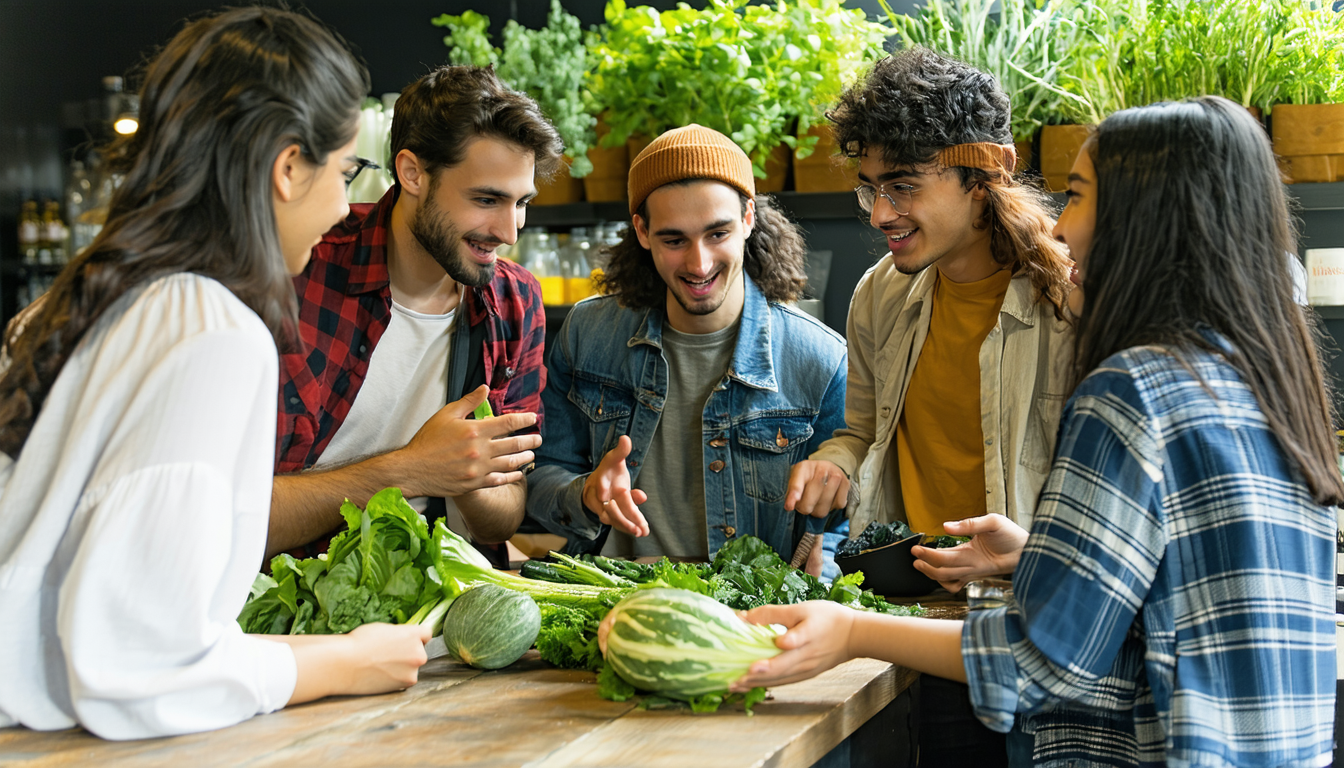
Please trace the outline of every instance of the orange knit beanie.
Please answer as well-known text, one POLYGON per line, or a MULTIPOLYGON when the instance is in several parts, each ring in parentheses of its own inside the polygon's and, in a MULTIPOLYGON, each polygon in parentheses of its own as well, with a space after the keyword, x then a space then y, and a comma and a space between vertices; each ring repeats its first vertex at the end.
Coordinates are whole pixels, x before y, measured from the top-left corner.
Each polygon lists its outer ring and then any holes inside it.
POLYGON ((664 132, 651 142, 631 163, 628 181, 629 208, 632 216, 653 191, 669 183, 690 179, 708 179, 722 182, 752 199, 755 195, 754 178, 750 158, 723 133, 695 124, 664 132))

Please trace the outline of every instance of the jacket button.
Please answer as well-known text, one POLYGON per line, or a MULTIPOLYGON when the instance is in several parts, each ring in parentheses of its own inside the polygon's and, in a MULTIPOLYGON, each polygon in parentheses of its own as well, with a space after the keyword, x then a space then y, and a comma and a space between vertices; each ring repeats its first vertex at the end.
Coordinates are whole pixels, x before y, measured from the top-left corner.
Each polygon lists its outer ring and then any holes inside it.
POLYGON ((709 441, 708 445, 715 448, 720 448, 724 447, 727 443, 726 439, 720 437, 709 441))
POLYGON ((735 527, 731 526, 726 526, 724 529, 724 533, 726 537, 730 538, 734 536, 736 532, 735 527))
POLYGON ((629 460, 628 461, 628 466, 633 467, 637 467, 638 465, 638 461, 631 459, 629 460))
POLYGON ((603 409, 601 405, 599 405, 596 412, 599 416, 603 414, 603 409))
MULTIPOLYGON (((722 471, 726 464, 721 460, 716 460, 710 464, 709 467, 713 472, 718 472, 722 471)), ((730 532, 728 535, 732 535, 730 532)))
POLYGON ((781 428, 778 432, 776 440, 776 445, 781 448, 789 446, 789 439, 783 435, 781 428))

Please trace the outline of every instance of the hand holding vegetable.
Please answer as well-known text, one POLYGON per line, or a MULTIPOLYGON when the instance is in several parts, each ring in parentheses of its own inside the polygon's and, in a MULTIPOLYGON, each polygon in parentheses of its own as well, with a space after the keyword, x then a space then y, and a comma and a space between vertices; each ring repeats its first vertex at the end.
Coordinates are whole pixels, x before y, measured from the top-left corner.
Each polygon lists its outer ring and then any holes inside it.
POLYGON ((647 495, 643 491, 631 488, 631 481, 626 461, 632 450, 631 438, 623 435, 619 438, 617 446, 607 453, 596 468, 585 481, 582 496, 585 507, 597 515, 601 522, 625 533, 638 537, 649 535, 649 526, 638 506, 647 501, 647 495))
POLYGON ((916 557, 915 568, 939 582, 947 591, 955 593, 971 581, 986 577, 1010 573, 1015 569, 1029 532, 1001 514, 989 514, 943 524, 946 534, 972 537, 969 542, 946 549, 936 549, 920 546, 913 547, 912 554, 916 557))
POLYGON ((772 658, 754 662, 746 675, 733 683, 729 690, 742 693, 755 687, 769 687, 801 681, 815 676, 855 657, 850 648, 850 635, 856 617, 860 612, 836 603, 825 601, 811 601, 792 605, 767 605, 747 611, 742 618, 753 624, 783 624, 788 631, 774 641, 783 652, 772 658))
POLYGON ((523 478, 522 468, 535 460, 533 450, 541 445, 542 438, 538 435, 509 436, 514 432, 536 424, 536 414, 517 413, 482 419, 467 419, 486 399, 490 389, 483 385, 461 399, 446 405, 426 421, 407 446, 396 452, 399 462, 398 483, 408 496, 456 497, 475 490, 521 482, 523 478))
POLYGON ((806 460, 795 464, 791 470, 784 502, 784 509, 817 517, 825 517, 834 509, 843 508, 847 505, 850 485, 849 479, 839 467, 831 462, 806 460))

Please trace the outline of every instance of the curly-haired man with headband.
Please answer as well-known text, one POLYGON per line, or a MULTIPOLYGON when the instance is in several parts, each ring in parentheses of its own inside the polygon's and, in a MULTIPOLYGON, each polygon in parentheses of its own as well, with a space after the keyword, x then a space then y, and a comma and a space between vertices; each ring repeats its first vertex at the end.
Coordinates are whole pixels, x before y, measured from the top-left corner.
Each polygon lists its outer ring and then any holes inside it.
POLYGON ((268 550, 322 551, 333 532, 345 525, 339 509, 346 498, 361 505, 383 487, 399 486, 415 507, 484 545, 509 539, 523 519, 526 486, 521 470, 533 460, 541 409, 545 323, 537 280, 522 268, 496 257, 498 245, 515 243, 539 174, 545 176, 558 165, 562 141, 532 99, 503 85, 489 68, 460 66, 435 69, 402 90, 391 129, 394 185, 377 204, 351 206, 351 214, 314 245, 312 263, 295 279, 303 350, 282 355, 276 465, 268 550), (497 416, 475 421, 470 416, 487 397, 497 416))
MULTIPOLYGON (((784 510, 782 497, 791 465, 811 453, 841 425, 846 375, 844 340, 820 323, 788 305, 803 289, 805 246, 801 232, 765 197, 756 196, 751 164, 745 153, 724 135, 696 124, 662 133, 633 161, 629 176, 630 228, 613 251, 600 286, 605 295, 577 304, 555 340, 549 357, 550 385, 543 397, 548 417, 536 469, 529 477, 528 515, 569 540, 570 550, 627 556, 668 555, 705 560, 736 535, 760 536, 786 559, 795 556, 804 535, 820 533, 822 519, 805 520, 784 510)), ((819 574, 824 566, 820 546, 812 546, 809 570, 819 574)))
MULTIPOLYGON (((1065 305, 1071 267, 1063 245, 1052 239, 1053 218, 1042 193, 1015 180, 1016 157, 1009 128, 1010 101, 990 75, 920 48, 885 57, 844 93, 827 116, 843 153, 859 162, 858 200, 891 252, 865 274, 855 291, 848 320, 849 368, 845 427, 792 470, 786 506, 803 514, 822 515, 847 506, 853 533, 872 522, 906 521, 918 533, 986 536, 1014 523, 1026 527, 1050 466, 1057 425, 1069 384, 1071 329, 1065 305)), ((970 744, 980 737, 984 752, 973 764, 992 765, 1004 761, 1003 740, 975 722, 963 691, 925 692, 923 731, 937 738, 920 751, 938 765, 937 748, 956 748, 951 764, 968 758, 970 744), (927 721, 945 717, 960 720, 966 731, 955 738, 927 721), (933 712, 933 701, 948 702, 951 713, 933 712)), ((973 544, 950 550, 915 549, 921 569, 953 590, 990 571, 972 569, 973 544)), ((955 684, 927 679, 925 688, 955 684)))

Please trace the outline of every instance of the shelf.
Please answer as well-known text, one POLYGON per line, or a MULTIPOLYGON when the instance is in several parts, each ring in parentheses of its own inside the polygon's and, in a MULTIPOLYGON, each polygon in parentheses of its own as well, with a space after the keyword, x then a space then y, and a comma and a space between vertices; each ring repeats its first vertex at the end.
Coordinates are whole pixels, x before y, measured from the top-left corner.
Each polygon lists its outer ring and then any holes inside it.
POLYGON ((1313 305, 1312 308, 1322 320, 1344 320, 1344 306, 1319 306, 1313 305))
POLYGON ((1287 189, 1303 211, 1317 211, 1344 210, 1344 181, 1334 183, 1305 183, 1288 185, 1287 189))

